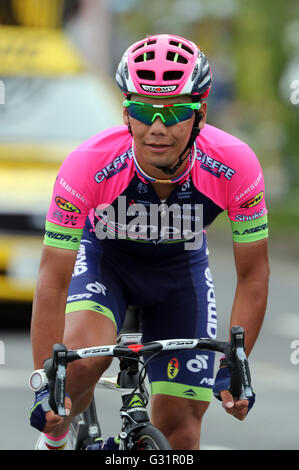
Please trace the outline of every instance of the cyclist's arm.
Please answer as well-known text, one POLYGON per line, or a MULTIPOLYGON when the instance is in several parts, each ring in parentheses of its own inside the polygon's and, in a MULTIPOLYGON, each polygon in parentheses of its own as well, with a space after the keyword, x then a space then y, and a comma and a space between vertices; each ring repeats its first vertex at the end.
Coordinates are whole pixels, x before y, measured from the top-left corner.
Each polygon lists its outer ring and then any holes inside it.
MULTIPOLYGON (((256 241, 247 243, 242 243, 234 242, 234 252, 237 276, 237 285, 231 315, 230 326, 239 325, 243 327, 245 331, 245 341, 246 355, 249 355, 254 345, 260 331, 263 321, 266 309, 268 290, 269 273, 268 252, 268 243, 266 237, 256 241)), ((221 382, 223 386, 220 391, 223 407, 230 414, 240 420, 244 420, 248 412, 249 408, 253 406, 254 398, 250 401, 242 399, 235 401, 228 390, 228 386, 230 379, 226 371, 221 374, 221 369, 219 369, 215 382, 219 386, 221 382)))
POLYGON ((51 246, 44 245, 43 247, 40 266, 33 303, 31 330, 31 334, 33 357, 34 365, 35 369, 43 368, 43 363, 46 358, 51 356, 53 343, 62 342, 64 327, 66 299, 69 286, 77 253, 77 250, 63 249, 51 246))
POLYGON ((264 238, 260 240, 248 243, 241 243, 235 242, 233 244, 237 278, 237 282, 234 300, 231 315, 230 325, 238 325, 243 326, 245 333, 245 343, 247 356, 249 355, 255 343, 262 325, 266 309, 268 293, 269 272, 268 251, 268 238, 264 238))
POLYGON ((268 252, 268 218, 265 197, 265 186, 262 168, 254 152, 247 145, 231 147, 231 157, 236 165, 236 172, 228 184, 227 193, 227 200, 228 216, 231 223, 234 254, 237 278, 237 282, 231 315, 231 325, 238 325, 243 326, 245 333, 246 354, 249 355, 254 345, 261 328, 266 309, 268 290, 269 273, 268 252))
POLYGON ((83 151, 74 151, 63 161, 54 184, 51 201, 46 217, 44 243, 33 305, 31 332, 34 365, 35 369, 42 367, 44 359, 51 356, 53 344, 62 342, 64 329, 65 311, 68 290, 85 222, 91 208, 95 206, 90 202, 92 197, 92 189, 88 183, 93 179, 90 173, 89 154, 83 151))

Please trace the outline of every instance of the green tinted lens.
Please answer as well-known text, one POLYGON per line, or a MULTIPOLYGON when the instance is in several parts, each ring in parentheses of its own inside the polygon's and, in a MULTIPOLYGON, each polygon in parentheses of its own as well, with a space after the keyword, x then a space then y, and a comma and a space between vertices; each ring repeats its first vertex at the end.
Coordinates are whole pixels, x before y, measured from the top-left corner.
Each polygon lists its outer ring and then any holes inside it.
POLYGON ((147 125, 151 125, 155 116, 155 118, 159 115, 164 123, 164 119, 161 113, 162 109, 158 111, 157 109, 142 103, 133 103, 131 102, 128 107, 128 111, 131 117, 140 121, 147 125))
POLYGON ((157 117, 160 117, 165 126, 171 126, 178 123, 191 118, 193 114, 194 110, 199 109, 201 105, 200 103, 194 103, 169 105, 154 105, 126 100, 124 102, 124 106, 128 107, 128 111, 130 116, 142 122, 147 125, 151 125, 157 117))

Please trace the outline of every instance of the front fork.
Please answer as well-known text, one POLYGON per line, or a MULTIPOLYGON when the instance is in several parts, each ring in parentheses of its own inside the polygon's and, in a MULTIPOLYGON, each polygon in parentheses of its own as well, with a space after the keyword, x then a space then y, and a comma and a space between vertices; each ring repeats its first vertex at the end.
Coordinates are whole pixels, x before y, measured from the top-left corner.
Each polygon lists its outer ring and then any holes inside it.
POLYGON ((120 443, 119 450, 128 450, 133 447, 134 443, 133 441, 133 437, 136 431, 142 427, 148 424, 150 420, 146 409, 144 403, 144 397, 142 393, 131 393, 122 395, 123 406, 120 411, 122 422, 122 430, 119 436, 120 438, 120 443))

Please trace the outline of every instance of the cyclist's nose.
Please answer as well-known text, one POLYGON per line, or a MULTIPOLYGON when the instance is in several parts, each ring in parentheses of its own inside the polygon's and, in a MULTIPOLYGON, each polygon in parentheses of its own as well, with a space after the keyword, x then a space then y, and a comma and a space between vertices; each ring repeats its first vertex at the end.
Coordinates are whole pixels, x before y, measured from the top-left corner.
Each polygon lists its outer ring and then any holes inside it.
POLYGON ((155 133, 161 133, 166 134, 167 132, 167 128, 163 122, 161 118, 157 113, 154 117, 154 119, 150 127, 150 132, 155 133))

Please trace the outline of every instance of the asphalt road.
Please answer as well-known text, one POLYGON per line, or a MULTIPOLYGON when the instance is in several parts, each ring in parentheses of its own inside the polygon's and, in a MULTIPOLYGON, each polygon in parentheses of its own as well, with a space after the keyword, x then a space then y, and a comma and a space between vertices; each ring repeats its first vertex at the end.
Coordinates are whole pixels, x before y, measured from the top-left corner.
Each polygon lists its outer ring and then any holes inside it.
MULTIPOLYGON (((298 256, 286 256, 276 245, 270 246, 271 276, 268 306, 263 328, 250 359, 251 372, 254 386, 257 396, 256 404, 244 422, 240 422, 226 414, 217 400, 213 400, 203 421, 202 440, 202 449, 299 450, 298 424, 299 392, 299 352, 292 348, 292 344, 299 349, 298 295, 299 281, 298 256)), ((31 351, 28 328, 20 330, 14 329, 0 331, 0 450, 20 450, 33 449, 39 432, 30 427, 28 417, 33 397, 27 385, 32 366, 31 351)), ((218 338, 226 339, 229 315, 235 283, 234 266, 231 242, 225 242, 220 246, 212 237, 210 241, 210 258, 217 298, 218 322, 218 338)), ((117 392, 105 391, 97 391, 97 401, 100 395, 99 411, 105 435, 113 435, 118 428, 118 409, 120 405, 120 397, 117 392)), ((110 369, 113 374, 114 365, 110 369)))

